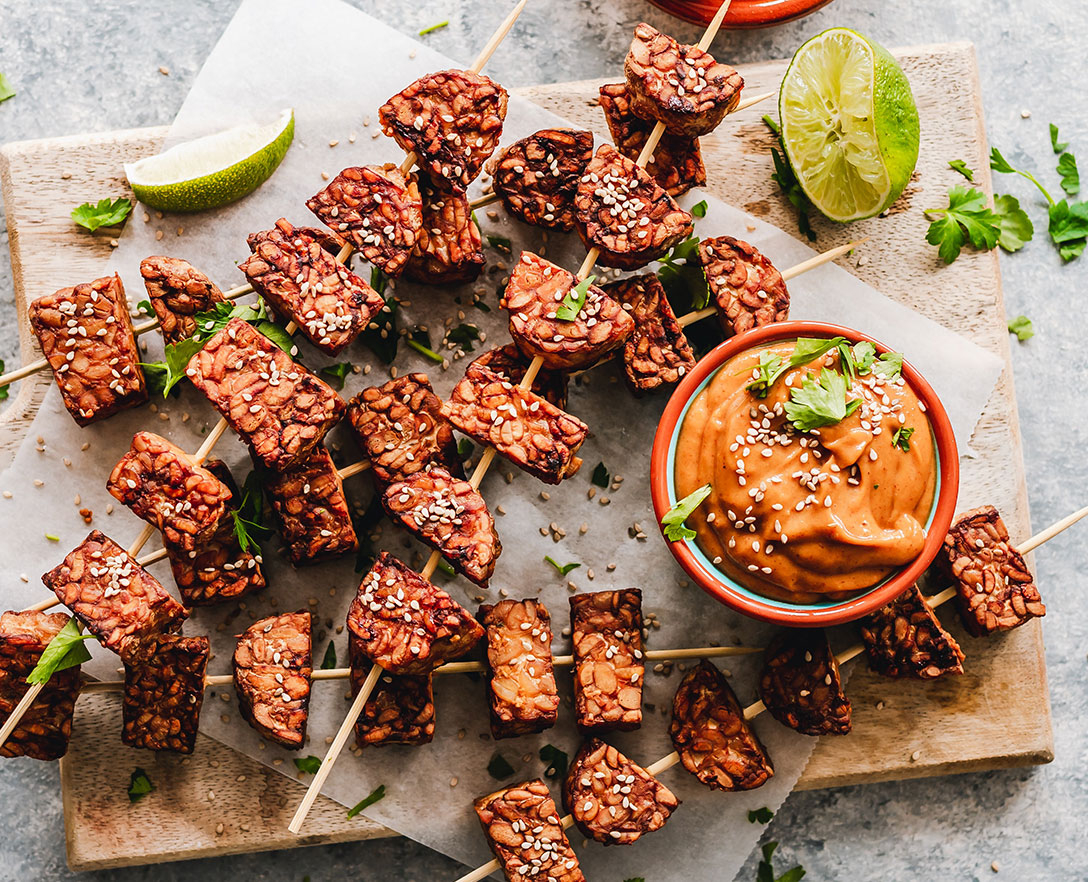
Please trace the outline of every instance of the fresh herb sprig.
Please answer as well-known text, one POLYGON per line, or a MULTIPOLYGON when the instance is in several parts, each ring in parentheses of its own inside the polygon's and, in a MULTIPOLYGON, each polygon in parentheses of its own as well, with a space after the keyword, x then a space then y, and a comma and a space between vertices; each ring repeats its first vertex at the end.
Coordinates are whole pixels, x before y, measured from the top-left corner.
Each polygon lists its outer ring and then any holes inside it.
POLYGON ((1032 322, 1027 316, 1019 315, 1008 322, 1007 326, 1010 333, 1015 334, 1019 342, 1025 342, 1035 335, 1032 322))
POLYGON ((590 286, 594 283, 596 276, 591 274, 587 279, 581 281, 566 294, 556 310, 556 318, 561 321, 573 321, 577 320, 586 302, 590 286))
POLYGON ((1013 196, 1004 195, 995 197, 992 208, 988 206, 986 194, 977 188, 954 186, 948 190, 948 207, 927 209, 924 215, 931 221, 925 240, 938 247, 939 258, 947 265, 956 260, 967 243, 977 250, 991 250, 998 245, 1010 253, 1017 251, 1034 235, 1034 229, 1030 219, 1013 196))
POLYGON ((861 406, 861 398, 847 399, 848 384, 846 376, 835 369, 823 368, 817 380, 806 374, 800 387, 791 387, 789 400, 784 405, 786 417, 799 431, 806 432, 816 428, 838 424, 861 406))
POLYGON ((26 682, 30 685, 47 684, 56 673, 76 666, 90 660, 91 656, 84 643, 94 635, 81 633, 80 624, 72 617, 52 639, 40 656, 36 665, 26 678, 26 682))
POLYGON ((765 843, 761 848, 762 858, 757 869, 756 882, 799 882, 806 874, 805 869, 799 865, 795 866, 776 877, 773 865, 773 855, 778 846, 777 840, 765 843))
POLYGON ((240 501, 231 511, 234 533, 242 552, 261 554, 260 541, 272 536, 272 531, 267 525, 267 515, 264 496, 259 477, 255 471, 251 471, 243 484, 240 501))
POLYGON ((708 483, 699 488, 673 505, 661 520, 665 538, 670 541, 690 540, 696 537, 696 532, 686 526, 685 522, 712 492, 712 485, 708 483))
POLYGON ((383 799, 386 795, 386 790, 385 785, 379 785, 366 797, 347 811, 347 818, 353 818, 365 809, 383 799))
POLYGON ((97 204, 83 203, 72 210, 71 216, 75 223, 93 232, 101 227, 108 227, 117 225, 123 222, 132 211, 133 204, 129 199, 121 197, 111 201, 108 197, 99 200, 97 204))
POLYGON ((203 348, 205 341, 194 336, 165 346, 164 362, 141 363, 151 394, 160 394, 164 398, 170 395, 178 383, 185 379, 188 365, 193 356, 203 348))
POLYGON ((551 565, 559 574, 565 576, 574 569, 581 567, 581 564, 577 562, 572 562, 562 565, 560 564, 550 556, 545 556, 544 561, 551 565))

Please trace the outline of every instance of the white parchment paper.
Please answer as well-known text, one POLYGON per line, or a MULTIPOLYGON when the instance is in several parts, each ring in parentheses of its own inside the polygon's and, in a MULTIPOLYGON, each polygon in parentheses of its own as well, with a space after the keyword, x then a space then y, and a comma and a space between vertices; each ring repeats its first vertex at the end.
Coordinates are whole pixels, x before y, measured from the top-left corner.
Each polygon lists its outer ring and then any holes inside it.
MULTIPOLYGON (((138 206, 107 269, 122 273, 132 304, 143 297, 138 261, 155 253, 185 257, 228 288, 245 281, 235 264, 246 256, 245 236, 285 216, 296 224, 315 224, 303 202, 344 166, 402 159, 397 146, 378 133, 376 107, 421 74, 455 64, 337 0, 246 0, 209 58, 170 131, 171 143, 250 120, 266 121, 287 105, 296 109, 296 140, 282 166, 256 194, 215 213, 144 220, 138 206), (333 77, 325 47, 331 34, 340 46, 357 44, 358 53, 337 53, 333 77)), ((665 395, 634 400, 625 390, 614 365, 597 369, 571 388, 570 408, 595 431, 583 449, 586 467, 560 487, 545 487, 500 460, 483 486, 505 547, 490 591, 439 575, 436 579, 469 607, 486 598, 540 596, 552 612, 557 654, 570 652, 566 637, 568 580, 580 591, 637 585, 660 622, 647 648, 766 643, 767 628, 736 616, 685 581, 654 526, 648 487, 648 454, 665 395), (599 460, 623 483, 589 499, 590 475, 599 460), (564 578, 542 560, 544 556, 581 565, 564 578), (551 524, 567 532, 560 542, 542 534, 551 524), (649 538, 632 538, 638 524, 649 538)), ((152 429, 193 451, 218 417, 199 394, 187 387, 179 397, 80 430, 51 391, 13 464, 0 478, 0 523, 6 551, 0 596, 5 608, 20 608, 45 597, 39 578, 88 532, 77 509, 92 508, 95 525, 127 547, 143 525, 120 504, 107 516, 106 478, 138 429, 152 429)), ((569 673, 559 671, 564 710, 554 730, 497 744, 489 739, 483 682, 460 674, 436 677, 437 732, 434 744, 415 748, 391 747, 342 756, 324 792, 347 806, 383 783, 388 795, 365 814, 472 866, 490 858, 471 807, 472 799, 501 786, 485 769, 497 751, 517 770, 506 783, 542 774, 538 748, 551 742, 573 755, 580 741, 571 722, 569 673)), ((775 762, 777 774, 767 786, 747 794, 711 793, 678 766, 663 777, 684 803, 664 829, 629 847, 606 849, 571 835, 589 879, 732 879, 762 829, 745 818, 748 808, 779 807, 802 772, 814 743, 763 716, 755 724, 775 762)), ((853 325, 904 352, 942 395, 963 449, 1003 366, 999 358, 872 290, 838 266, 827 266, 791 282, 792 315, 853 325)), ((268 591, 239 605, 195 611, 184 631, 213 636, 212 674, 229 672, 234 634, 265 614, 302 607, 315 613, 315 664, 333 639, 340 664, 347 663, 343 618, 359 581, 350 559, 296 571, 286 564, 271 540, 265 550, 268 591)), ((489 249, 489 266, 477 284, 459 289, 431 289, 402 283, 403 325, 428 324, 437 343, 444 323, 474 322, 492 345, 509 339, 496 296, 509 257, 489 249), (489 313, 470 307, 473 289, 484 291, 489 313)), ((707 197, 709 210, 696 229, 702 237, 728 233, 750 240, 783 269, 814 253, 791 236, 702 194, 692 193, 686 203, 707 197)), ((645 765, 671 752, 666 715, 682 672, 647 673, 644 727, 608 739, 645 765)), ((261 741, 239 717, 230 690, 211 690, 202 716, 203 731, 287 774, 296 774, 291 754, 261 741)), ((548 258, 574 269, 585 254, 576 236, 546 238, 492 210, 478 212, 484 231, 511 238, 515 248, 547 249, 548 258)), ((348 706, 345 683, 320 683, 314 689, 306 754, 322 755, 348 706)), ((503 144, 561 120, 523 100, 511 97, 503 144)), ((371 373, 349 376, 345 396, 388 378, 387 369, 359 344, 344 355, 371 373)), ((461 372, 457 360, 446 373, 403 346, 397 368, 428 371, 440 395, 448 393, 461 372)), ((753 700, 758 658, 723 660, 743 704, 753 700)), ((229 432, 215 449, 241 481, 251 468, 244 448, 229 432)), ((419 564, 421 548, 386 525, 379 546, 419 564)), ((359 456, 342 427, 331 435, 330 446, 342 466, 359 456)), ((365 474, 346 484, 353 505, 362 510, 373 491, 365 474)), ((117 658, 97 648, 89 673, 115 679, 117 658)), ((327 360, 302 341, 302 357, 313 370, 327 360)), ((162 354, 158 337, 147 335, 149 359, 162 354)), ((170 587, 169 566, 162 561, 152 570, 170 587)), ((499 51, 516 51, 517 30, 499 51)), ((118 774, 129 772, 122 754, 118 774)), ((83 279, 56 279, 59 286, 83 279)))

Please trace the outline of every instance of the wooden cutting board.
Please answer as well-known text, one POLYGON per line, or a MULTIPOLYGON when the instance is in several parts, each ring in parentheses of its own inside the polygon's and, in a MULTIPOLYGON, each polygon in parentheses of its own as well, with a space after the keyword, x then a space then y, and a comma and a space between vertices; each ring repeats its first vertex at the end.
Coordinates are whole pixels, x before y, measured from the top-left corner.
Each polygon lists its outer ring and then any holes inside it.
MULTIPOLYGON (((75 871, 391 835, 389 831, 360 817, 349 821, 341 805, 320 797, 306 826, 315 833, 296 839, 285 829, 304 787, 203 735, 190 759, 135 751, 120 745, 117 697, 88 695, 79 701, 70 753, 61 765, 69 864, 75 871), (158 786, 157 798, 139 803, 137 824, 126 794, 127 775, 137 764, 146 768, 158 786)), ((1041 628, 1036 622, 990 641, 969 639, 954 625, 968 655, 966 675, 929 684, 882 679, 857 666, 848 685, 856 722, 850 737, 821 740, 798 786, 807 789, 1049 762, 1053 749, 1041 628)), ((964 158, 990 190, 977 68, 970 43, 914 48, 897 53, 913 85, 922 121, 922 156, 914 181, 886 218, 843 227, 817 221, 821 250, 864 234, 872 237, 847 268, 891 298, 906 303, 1009 361, 1009 350, 997 256, 966 251, 952 267, 942 267, 924 240, 923 207, 939 204, 948 185, 963 181, 947 169, 949 159, 964 158)), ((77 203, 127 191, 120 163, 155 151, 167 130, 154 128, 10 144, 0 149, 0 170, 11 248, 23 360, 39 357, 25 320, 27 302, 39 295, 99 274, 110 252, 109 233, 87 234, 73 225, 67 213, 77 203)), ((1027 538, 1030 528, 1016 408, 1009 365, 993 393, 971 443, 975 455, 965 459, 961 509, 990 501, 1002 511, 1014 538, 1027 538)), ((774 112, 773 100, 733 117, 702 142, 711 190, 719 197, 792 232, 797 220, 771 180, 770 137, 759 115, 774 112)), ((521 93, 578 125, 604 130, 593 82, 533 87, 521 93)), ((39 374, 37 380, 24 382, 0 421, 0 447, 10 454, 21 439, 50 378, 39 374)), ((778 61, 743 67, 748 96, 776 90, 786 62, 778 61)), ((954 620, 948 607, 941 612, 946 625, 954 620)))

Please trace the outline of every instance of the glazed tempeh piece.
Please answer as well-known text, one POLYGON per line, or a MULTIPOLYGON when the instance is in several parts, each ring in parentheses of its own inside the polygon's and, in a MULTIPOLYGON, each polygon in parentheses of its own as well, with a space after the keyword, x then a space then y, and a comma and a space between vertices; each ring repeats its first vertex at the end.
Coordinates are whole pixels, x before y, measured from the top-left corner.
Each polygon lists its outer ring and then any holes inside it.
POLYGON ((443 404, 442 414, 459 430, 483 445, 493 447, 504 457, 545 483, 558 484, 578 471, 582 461, 576 454, 587 436, 588 428, 584 423, 529 390, 524 390, 485 366, 471 362, 464 377, 454 389, 449 400, 443 404))
POLYGON ((480 231, 472 217, 472 210, 465 195, 436 189, 428 183, 420 183, 423 202, 423 221, 418 239, 404 268, 404 276, 422 284, 451 285, 472 281, 478 276, 485 262, 480 231))
POLYGON ((194 335, 197 329, 195 314, 213 309, 215 304, 226 301, 221 290, 206 276, 186 260, 165 256, 150 256, 141 261, 140 269, 152 308, 158 321, 165 343, 175 344, 194 335))
POLYGON ((944 542, 946 569, 957 590, 958 607, 966 629, 974 636, 987 636, 992 633, 1018 627, 1033 618, 1045 616, 1046 610, 1023 557, 1010 543, 1008 532, 997 510, 992 506, 983 506, 960 515, 952 525, 944 542))
POLYGON ((381 386, 365 388, 348 405, 348 416, 360 447, 370 461, 375 478, 382 486, 403 479, 432 465, 439 465, 458 478, 463 477, 463 469, 451 427, 441 413, 441 402, 434 393, 426 374, 411 373, 390 381, 381 386))
POLYGON ((737 106, 744 83, 742 77, 732 67, 718 62, 708 53, 695 45, 683 45, 644 22, 636 26, 633 42, 623 65, 634 112, 645 119, 663 122, 670 133, 694 137, 709 133, 737 106))
MULTIPOLYGON (((81 686, 80 667, 77 665, 54 674, 25 713, 7 740, 0 748, 0 757, 24 756, 49 762, 64 756, 68 748, 75 705, 81 686)), ((0 615, 0 725, 6 722, 30 687, 25 679, 34 669, 47 646, 68 621, 68 616, 62 613, 22 612, 8 611, 0 615)))
POLYGON ((332 229, 348 239, 365 260, 391 276, 399 275, 418 239, 422 223, 422 202, 415 178, 404 176, 395 164, 344 168, 323 190, 307 200, 306 206, 332 229))
POLYGON ((564 831, 554 802, 544 782, 538 778, 494 792, 475 801, 475 809, 490 847, 505 875, 507 882, 522 882, 527 879, 547 880, 551 882, 585 882, 585 878, 564 831))
MULTIPOLYGON (((646 171, 670 196, 677 197, 691 189, 706 185, 706 173, 698 140, 693 137, 666 132, 655 147, 646 166, 646 171)), ((637 160, 656 122, 643 120, 632 111, 626 83, 604 84, 599 89, 599 103, 603 111, 616 148, 629 159, 637 160)))
POLYGON ((268 468, 284 468, 306 455, 340 419, 345 405, 333 389, 293 360, 282 350, 244 321, 236 318, 206 343, 203 349, 190 360, 186 373, 249 446, 253 454, 268 468))
MULTIPOLYGON (((511 343, 485 351, 470 363, 487 367, 515 385, 520 384, 528 370, 531 360, 520 351, 515 344, 511 343)), ((568 387, 568 379, 565 373, 542 368, 537 373, 530 387, 532 392, 546 399, 558 408, 565 409, 567 403, 568 387)))
POLYGON ((790 298, 783 276, 764 255, 748 243, 728 236, 701 240, 698 249, 699 259, 704 268, 713 304, 717 308, 719 321, 727 336, 737 335, 757 327, 786 320, 789 314, 790 298))
POLYGON ((764 654, 764 663, 759 682, 759 695, 767 709, 779 722, 805 735, 847 735, 851 729, 851 703, 843 692, 839 668, 825 633, 820 629, 790 629, 773 639, 764 654))
POLYGON ((373 662, 393 674, 427 674, 436 667, 469 651, 483 635, 483 630, 471 615, 447 593, 423 578, 390 554, 383 551, 362 581, 348 612, 347 623, 350 632, 358 641, 358 649, 373 662))
POLYGON ((119 655, 126 664, 141 664, 155 653, 158 641, 179 629, 188 614, 184 607, 172 598, 152 575, 140 566, 128 552, 98 530, 94 530, 56 567, 42 576, 42 580, 104 646, 119 655))
POLYGON ((328 253, 317 238, 307 229, 293 227, 285 218, 280 218, 272 229, 253 234, 247 239, 253 254, 238 266, 254 288, 279 315, 296 323, 301 331, 320 350, 330 355, 337 355, 358 336, 384 304, 384 299, 362 279, 328 253))
POLYGON ((291 749, 297 749, 304 746, 312 675, 311 614, 304 610, 259 620, 239 636, 233 660, 235 686, 241 715, 263 737, 291 749))
POLYGON ((417 472, 403 480, 389 485, 383 492, 382 502, 390 517, 426 544, 439 551, 454 568, 476 584, 486 587, 491 576, 502 547, 494 528, 494 520, 482 497, 467 481, 455 478, 446 470, 437 465, 427 470, 417 472))
POLYGON ((190 754, 194 749, 204 695, 206 670, 210 652, 208 637, 185 637, 173 636, 163 640, 152 658, 138 666, 126 666, 123 705, 122 741, 133 747, 190 754))
POLYGON ((556 725, 559 701, 553 670, 552 637, 549 612, 539 601, 533 599, 521 601, 506 599, 494 605, 485 604, 480 607, 479 616, 486 629, 491 731, 494 739, 503 739, 541 731, 556 725))
POLYGON ((573 274, 527 250, 520 255, 499 305, 509 311, 509 331, 516 345, 529 358, 540 356, 548 369, 570 371, 590 366, 621 345, 634 328, 634 322, 618 303, 597 286, 589 285, 583 306, 572 321, 557 319, 557 309, 579 281, 573 274))
POLYGON ((667 384, 675 384, 696 365, 696 361, 693 351, 677 321, 665 291, 655 274, 648 273, 615 282, 604 286, 604 290, 622 304, 634 320, 635 328, 624 344, 623 355, 625 375, 628 385, 637 393, 651 390, 667 384))
POLYGON ((684 767, 709 788, 728 791, 756 789, 774 775, 773 765, 763 746, 746 721, 738 700, 722 673, 710 662, 704 660, 686 674, 674 698, 670 735, 684 767))
POLYGON ((378 111, 383 132, 394 139, 407 153, 415 153, 420 167, 430 174, 437 187, 462 193, 481 171, 485 162, 498 146, 507 109, 507 91, 486 76, 465 70, 446 70, 425 75, 389 99, 378 111))
POLYGON ((603 266, 625 269, 637 269, 656 259, 689 235, 693 229, 693 220, 648 173, 610 145, 604 143, 587 166, 579 184, 575 199, 577 228, 585 247, 601 249, 597 263, 603 266))
POLYGON ((79 425, 84 426, 124 409, 140 405, 148 401, 148 394, 122 282, 116 274, 40 297, 30 304, 27 317, 51 368, 64 405, 79 425))
POLYGON ((311 564, 357 550, 358 543, 342 481, 326 448, 320 444, 302 458, 280 471, 263 471, 264 482, 289 559, 295 565, 311 564))
MULTIPOLYGON (((433 697, 432 678, 429 674, 417 675, 396 675, 382 673, 355 726, 356 744, 361 748, 391 744, 423 745, 432 742, 435 728, 435 713, 433 697)), ((370 662, 354 634, 349 634, 349 647, 351 674, 351 693, 354 698, 362 686, 371 668, 370 662)))
POLYGON ((887 677, 910 677, 928 680, 947 674, 962 674, 964 654, 955 640, 943 627, 916 584, 912 586, 890 603, 866 617, 861 623, 861 634, 868 657, 870 669, 887 677))
POLYGON ((574 198, 578 182, 593 153, 593 136, 591 132, 571 129, 544 129, 513 143, 487 164, 488 171, 493 177, 493 187, 509 213, 529 224, 568 232, 575 227, 574 198))
POLYGON ((563 788, 564 805, 583 834, 606 845, 635 843, 643 834, 661 829, 680 803, 676 796, 646 770, 609 745, 597 738, 591 738, 582 745, 571 764, 563 788))
POLYGON ((150 432, 140 431, 134 435, 130 448, 114 468, 107 483, 107 488, 112 496, 127 506, 139 517, 162 531, 164 540, 175 547, 192 550, 215 533, 218 525, 228 514, 227 504, 233 497, 231 489, 212 472, 198 463, 186 452, 165 438, 150 432))
POLYGON ((639 728, 642 721, 642 693, 644 669, 642 658, 642 596, 640 590, 631 588, 573 595, 569 599, 575 672, 574 681, 577 724, 582 733, 599 733, 615 730, 626 731, 639 728))

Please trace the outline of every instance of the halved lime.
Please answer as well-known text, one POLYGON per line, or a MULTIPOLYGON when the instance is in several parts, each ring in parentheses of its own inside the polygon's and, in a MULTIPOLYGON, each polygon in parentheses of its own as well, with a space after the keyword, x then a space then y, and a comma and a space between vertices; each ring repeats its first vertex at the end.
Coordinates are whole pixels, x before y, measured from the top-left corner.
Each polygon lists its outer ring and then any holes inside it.
POLYGON ((293 110, 285 109, 273 123, 244 125, 176 145, 164 152, 123 166, 136 198, 142 203, 162 211, 179 212, 196 212, 220 207, 248 195, 269 178, 283 159, 295 135, 293 110))
POLYGON ((787 70, 780 89, 779 108, 784 148, 802 189, 816 208, 833 221, 845 222, 874 216, 890 206, 902 193, 916 165, 919 147, 919 117, 907 77, 887 50, 857 32, 844 28, 831 28, 801 45, 787 70))

